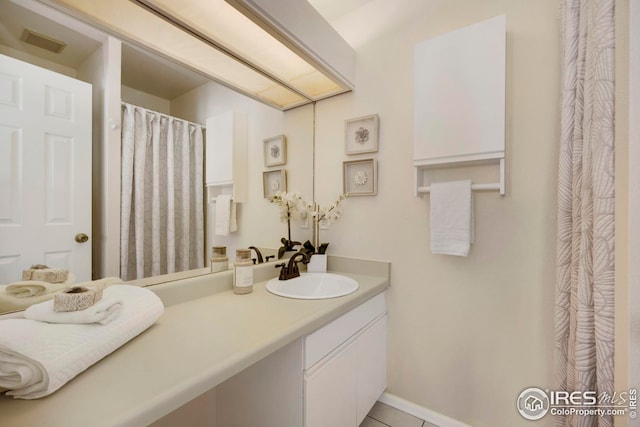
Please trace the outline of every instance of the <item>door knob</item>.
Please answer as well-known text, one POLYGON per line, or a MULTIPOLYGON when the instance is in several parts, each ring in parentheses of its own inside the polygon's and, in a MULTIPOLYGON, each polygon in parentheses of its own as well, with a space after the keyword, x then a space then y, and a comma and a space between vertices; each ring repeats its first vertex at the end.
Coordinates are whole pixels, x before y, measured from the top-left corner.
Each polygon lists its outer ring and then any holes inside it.
POLYGON ((78 233, 75 237, 75 241, 79 243, 84 243, 88 241, 89 239, 89 238, 86 234, 82 233, 78 233))

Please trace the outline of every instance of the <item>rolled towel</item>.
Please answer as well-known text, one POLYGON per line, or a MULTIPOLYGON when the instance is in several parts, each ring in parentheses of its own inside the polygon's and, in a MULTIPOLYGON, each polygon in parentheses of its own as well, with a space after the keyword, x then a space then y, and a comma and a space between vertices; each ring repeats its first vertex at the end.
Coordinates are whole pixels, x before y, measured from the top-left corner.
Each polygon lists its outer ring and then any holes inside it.
POLYGON ((107 288, 104 292, 110 297, 115 297, 123 301, 119 316, 106 325, 90 324, 52 324, 26 319, 10 319, 0 320, 0 387, 10 390, 5 394, 22 399, 36 399, 53 393, 80 373, 148 328, 161 316, 164 307, 159 297, 151 291, 137 286, 121 285, 107 288))
POLYGON ((25 280, 8 284, 5 289, 7 294, 20 298, 27 298, 41 295, 57 293, 69 287, 74 282, 75 278, 74 274, 70 274, 66 281, 58 283, 52 283, 40 280, 25 280))
MULTIPOLYGON (((0 313, 4 313, 14 311, 21 311, 32 305, 52 299, 57 293, 44 294, 26 298, 20 298, 10 294, 5 291, 7 285, 0 285, 0 313)), ((65 289, 62 289, 57 292, 61 292, 65 289)))

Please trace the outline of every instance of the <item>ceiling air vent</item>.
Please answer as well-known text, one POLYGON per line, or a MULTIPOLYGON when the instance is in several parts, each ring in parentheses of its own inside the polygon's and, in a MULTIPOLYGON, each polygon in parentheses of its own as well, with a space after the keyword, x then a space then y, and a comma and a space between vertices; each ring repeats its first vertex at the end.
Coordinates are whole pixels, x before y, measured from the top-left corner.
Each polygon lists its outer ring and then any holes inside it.
POLYGON ((66 47, 66 43, 60 41, 27 28, 25 28, 20 39, 24 42, 51 52, 58 54, 66 47))

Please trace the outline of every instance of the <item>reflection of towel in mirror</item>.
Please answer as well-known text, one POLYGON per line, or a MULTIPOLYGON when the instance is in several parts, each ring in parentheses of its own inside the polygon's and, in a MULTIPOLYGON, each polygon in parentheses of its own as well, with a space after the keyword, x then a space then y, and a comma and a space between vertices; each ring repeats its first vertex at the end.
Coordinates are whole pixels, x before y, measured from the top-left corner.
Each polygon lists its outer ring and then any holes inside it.
MULTIPOLYGON (((6 312, 23 310, 32 305, 52 299, 58 293, 62 292, 72 284, 68 282, 67 286, 61 288, 53 292, 27 297, 18 297, 7 292, 5 288, 9 287, 5 285, 0 285, 0 313, 6 312)), ((102 284, 107 285, 123 282, 120 278, 114 277, 108 277, 99 280, 74 284, 74 285, 79 286, 102 284)), ((70 273, 70 279, 72 279, 72 275, 70 273)), ((56 286, 61 284, 52 284, 56 286)))
POLYGON ((119 316, 106 325, 92 324, 52 324, 26 319, 0 319, 0 388, 8 389, 7 395, 25 399, 36 399, 53 393, 77 375, 151 326, 163 313, 164 307, 159 297, 152 291, 137 286, 119 285, 105 289, 108 297, 113 297, 123 301, 119 316))
POLYGON ((220 195, 216 197, 215 220, 215 235, 226 236, 231 232, 237 231, 236 204, 230 195, 220 195))
POLYGON ((0 313, 3 313, 23 310, 33 304, 35 304, 52 299, 58 293, 64 291, 64 288, 56 292, 24 298, 17 297, 6 292, 6 285, 0 285, 0 313))
POLYGON ((70 286, 74 282, 75 276, 70 273, 69 277, 66 281, 57 283, 51 283, 46 281, 34 280, 26 280, 12 283, 6 286, 5 290, 7 294, 15 296, 17 298, 26 298, 41 295, 52 293, 56 293, 70 286))

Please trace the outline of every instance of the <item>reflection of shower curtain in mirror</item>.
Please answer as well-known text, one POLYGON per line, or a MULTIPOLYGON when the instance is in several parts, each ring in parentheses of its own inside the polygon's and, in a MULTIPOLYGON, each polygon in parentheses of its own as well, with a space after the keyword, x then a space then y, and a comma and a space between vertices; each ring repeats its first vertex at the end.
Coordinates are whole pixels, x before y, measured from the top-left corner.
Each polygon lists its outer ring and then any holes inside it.
POLYGON ((202 126, 128 104, 123 104, 122 113, 121 258, 121 279, 129 280, 204 267, 203 170, 203 145, 202 126))

